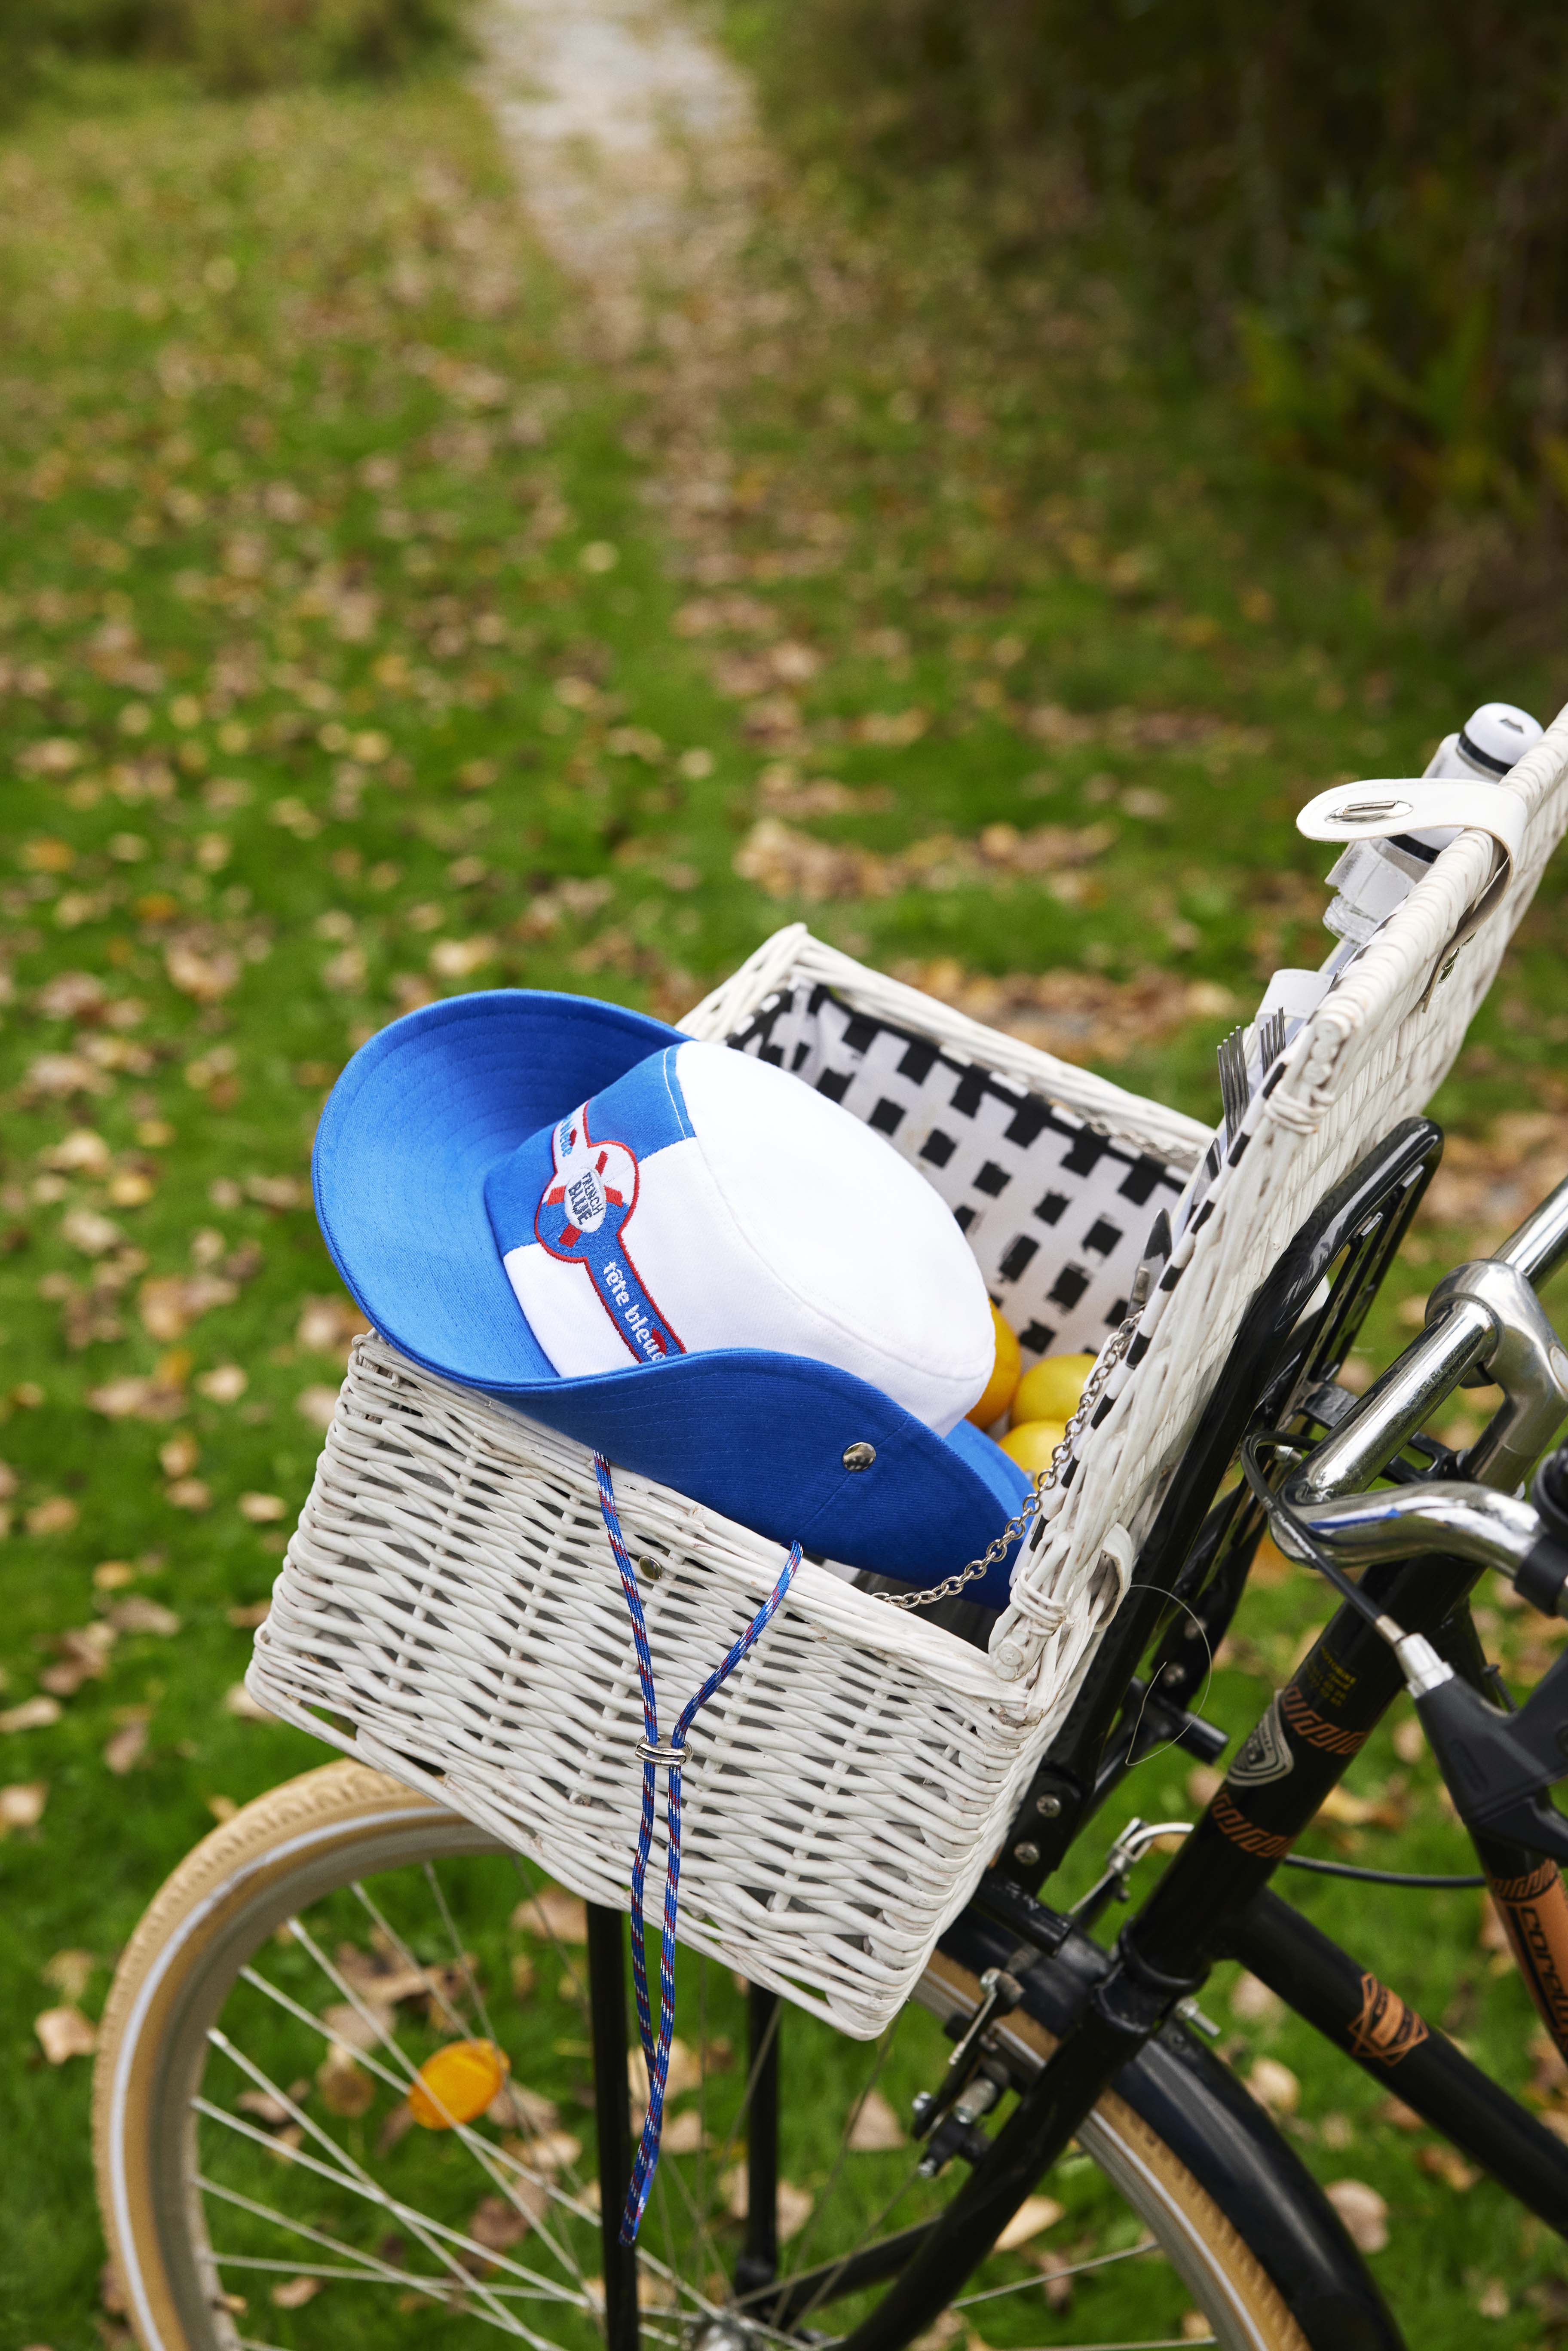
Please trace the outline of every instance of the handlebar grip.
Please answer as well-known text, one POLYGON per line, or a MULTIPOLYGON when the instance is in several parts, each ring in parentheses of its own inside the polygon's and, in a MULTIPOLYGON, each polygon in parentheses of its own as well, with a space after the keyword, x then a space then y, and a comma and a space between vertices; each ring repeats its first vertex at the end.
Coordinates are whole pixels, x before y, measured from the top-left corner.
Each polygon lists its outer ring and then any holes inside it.
POLYGON ((1568 1616, 1568 1547, 1544 1535, 1530 1551, 1514 1578, 1514 1588, 1522 1599, 1543 1614, 1568 1616))
POLYGON ((1568 1544, 1568 1441, 1542 1459, 1531 1485, 1531 1499, 1543 1520, 1548 1532, 1558 1541, 1568 1544))

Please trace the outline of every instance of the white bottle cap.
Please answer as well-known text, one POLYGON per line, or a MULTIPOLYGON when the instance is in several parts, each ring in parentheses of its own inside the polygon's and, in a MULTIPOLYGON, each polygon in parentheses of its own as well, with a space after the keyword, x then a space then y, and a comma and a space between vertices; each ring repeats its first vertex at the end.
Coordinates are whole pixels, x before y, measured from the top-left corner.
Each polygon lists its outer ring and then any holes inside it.
POLYGON ((1458 748, 1479 770, 1498 776, 1505 775, 1543 735, 1543 728, 1528 712, 1500 701, 1482 705, 1468 718, 1459 735, 1458 748))

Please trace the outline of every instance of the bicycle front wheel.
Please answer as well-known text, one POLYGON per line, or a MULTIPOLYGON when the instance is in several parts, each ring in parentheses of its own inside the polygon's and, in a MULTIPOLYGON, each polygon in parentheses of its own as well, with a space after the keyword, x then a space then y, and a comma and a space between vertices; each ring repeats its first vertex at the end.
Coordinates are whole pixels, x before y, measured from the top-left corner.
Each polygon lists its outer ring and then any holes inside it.
MULTIPOLYGON (((148 2351, 388 2351, 510 2335, 539 2351, 600 2351, 607 2334, 594 2131, 606 2102, 595 2076, 581 1906, 461 1819, 358 1764, 339 1761, 272 1791, 204 1839, 162 1887, 122 1959, 104 2022, 95 2088, 96 2149, 102 2214, 139 2338, 148 2351), (484 2112, 459 2122, 420 2085, 455 2080, 430 2061, 460 2041, 489 2048, 495 2089, 484 2112)), ((913 2095, 939 2080, 952 2032, 980 1997, 973 1970, 939 1953, 914 2005, 873 2044, 747 1991, 728 1971, 683 1952, 664 2157, 638 2247, 631 2340, 695 2351, 761 2351, 838 2340, 870 2312, 966 2175, 960 2159, 928 2179, 906 2128, 913 2095), (747 2211, 759 2177, 777 2185, 772 2213, 747 2211)), ((982 2346, 1137 2347, 1214 2341, 1232 2351, 1313 2351, 1245 2231, 1134 2106, 1110 2095, 948 2313, 933 2313, 925 2351, 966 2335, 982 2346)), ((1049 2053, 1050 2037, 1019 2011, 1005 2040, 1015 2086, 1049 2053)), ((632 2046, 628 2093, 634 2125, 642 2058, 632 2046)))

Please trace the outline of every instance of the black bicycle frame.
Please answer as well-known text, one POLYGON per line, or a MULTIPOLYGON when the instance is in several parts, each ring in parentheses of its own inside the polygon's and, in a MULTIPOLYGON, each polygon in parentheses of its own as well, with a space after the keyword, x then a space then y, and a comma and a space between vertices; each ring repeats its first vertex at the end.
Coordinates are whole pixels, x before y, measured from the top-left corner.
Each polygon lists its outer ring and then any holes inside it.
MULTIPOLYGON (((1021 2094, 1009 2121, 878 2307, 845 2341, 844 2351, 900 2351, 953 2298, 1042 2173, 1057 2160, 1101 2096, 1197 1989, 1217 1959, 1238 1958, 1316 2029, 1484 2168, 1559 2233, 1568 2237, 1568 2147, 1393 1991, 1273 1893, 1268 1882, 1403 1686, 1399 1667, 1383 1637, 1359 1611, 1343 1605, 1237 1755, 1225 1782, 1132 1920, 1050 2060, 1021 2094)), ((1141 1558, 1134 1584, 1067 1730, 1037 1778, 1000 1867, 977 1889, 977 1905, 1032 1911, 1042 1950, 1069 1926, 1025 1897, 1016 1882, 1040 1870, 1093 1804, 1106 1733, 1171 1591, 1214 1592, 1226 1555, 1250 1554, 1260 1529, 1252 1497, 1228 1496, 1204 1527, 1204 1511, 1246 1426, 1321 1423, 1334 1407, 1312 1384, 1340 1362, 1435 1164, 1434 1129, 1410 1122, 1325 1201, 1258 1296, 1239 1355, 1217 1392, 1141 1558), (1333 1294, 1301 1335, 1302 1306, 1334 1259, 1348 1251, 1333 1294)), ((1479 1686, 1489 1672, 1468 1613, 1476 1566, 1436 1555, 1368 1568, 1362 1591, 1409 1631, 1426 1634, 1458 1673, 1479 1686)), ((1476 1842, 1492 1882, 1532 1886, 1563 1905, 1562 1886, 1529 1849, 1490 1837, 1476 1842)), ((1568 2006, 1538 1980, 1531 1985, 1552 2030, 1568 2039, 1568 2006)), ((1166 1706, 1180 1703, 1167 1659, 1154 1682, 1166 1706)), ((1245 1572, 1227 1579, 1218 1604, 1228 1614, 1245 1572)))

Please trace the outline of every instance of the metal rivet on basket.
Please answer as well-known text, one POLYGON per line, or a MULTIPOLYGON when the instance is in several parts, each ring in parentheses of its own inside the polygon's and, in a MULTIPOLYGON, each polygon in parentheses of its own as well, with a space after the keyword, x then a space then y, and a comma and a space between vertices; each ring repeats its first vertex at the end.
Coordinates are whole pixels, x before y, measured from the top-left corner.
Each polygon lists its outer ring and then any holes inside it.
POLYGON ((637 1573, 643 1582, 651 1584, 658 1581, 664 1571, 664 1563, 649 1556, 640 1556, 636 1562, 637 1573))
POLYGON ((1034 1843, 1026 1841, 1019 1844, 1014 1849, 1014 1856, 1022 1866, 1029 1867, 1037 1865, 1040 1858, 1040 1849, 1034 1843))
POLYGON ((841 1458, 844 1468, 849 1471, 856 1472, 867 1469, 874 1463, 876 1458, 875 1447, 865 1440, 854 1441, 845 1448, 841 1458))

